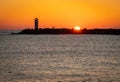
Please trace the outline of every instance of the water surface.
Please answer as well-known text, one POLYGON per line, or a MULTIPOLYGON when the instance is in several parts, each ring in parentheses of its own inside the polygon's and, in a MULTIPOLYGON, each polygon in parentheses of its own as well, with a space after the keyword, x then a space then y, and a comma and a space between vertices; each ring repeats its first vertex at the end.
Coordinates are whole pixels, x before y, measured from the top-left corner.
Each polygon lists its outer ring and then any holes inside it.
POLYGON ((120 82, 120 36, 114 35, 0 35, 0 81, 3 82, 120 82))

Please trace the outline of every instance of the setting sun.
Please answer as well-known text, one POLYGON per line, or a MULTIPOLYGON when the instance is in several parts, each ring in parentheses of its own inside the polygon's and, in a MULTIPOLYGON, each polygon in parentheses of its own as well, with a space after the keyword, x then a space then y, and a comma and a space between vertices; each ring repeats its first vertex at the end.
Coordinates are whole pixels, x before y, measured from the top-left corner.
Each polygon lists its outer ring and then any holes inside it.
POLYGON ((82 29, 78 26, 75 26, 77 27, 74 27, 74 30, 80 31, 78 30, 82 29))
MULTIPOLYGON (((0 30, 21 30, 25 28, 31 28, 31 30, 34 26, 33 22, 32 22, 35 17, 39 18, 40 24, 39 23, 39 28, 50 28, 54 26, 56 28, 67 28, 69 29, 74 28, 74 25, 79 25, 83 28, 91 29, 98 28, 116 28, 120 28, 120 22, 119 24, 120 14, 120 0, 0 0, 0 30)), ((80 30, 80 28, 76 27, 75 28, 76 30, 80 30)))

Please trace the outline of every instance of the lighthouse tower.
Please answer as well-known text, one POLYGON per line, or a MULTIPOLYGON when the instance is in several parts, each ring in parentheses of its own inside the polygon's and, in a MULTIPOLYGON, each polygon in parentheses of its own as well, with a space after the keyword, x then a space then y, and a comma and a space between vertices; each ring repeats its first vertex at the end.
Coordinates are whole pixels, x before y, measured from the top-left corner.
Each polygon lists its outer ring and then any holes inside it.
POLYGON ((38 30, 38 18, 35 18, 34 20, 35 30, 38 30))

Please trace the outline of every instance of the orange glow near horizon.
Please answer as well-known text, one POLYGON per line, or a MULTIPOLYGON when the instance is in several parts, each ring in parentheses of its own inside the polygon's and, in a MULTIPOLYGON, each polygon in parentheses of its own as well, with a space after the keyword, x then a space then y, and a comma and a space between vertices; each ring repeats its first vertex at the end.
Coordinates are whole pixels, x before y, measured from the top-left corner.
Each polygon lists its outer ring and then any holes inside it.
POLYGON ((120 17, 120 4, 119 6, 120 0, 0 0, 0 30, 3 29, 19 29, 30 28, 34 28, 34 18, 39 18, 39 27, 43 28, 47 27, 51 27, 50 28, 54 26, 56 28, 60 28, 58 27, 65 28, 74 28, 75 25, 80 25, 81 27, 90 29, 97 28, 120 28, 120 21, 119 23, 120 17))

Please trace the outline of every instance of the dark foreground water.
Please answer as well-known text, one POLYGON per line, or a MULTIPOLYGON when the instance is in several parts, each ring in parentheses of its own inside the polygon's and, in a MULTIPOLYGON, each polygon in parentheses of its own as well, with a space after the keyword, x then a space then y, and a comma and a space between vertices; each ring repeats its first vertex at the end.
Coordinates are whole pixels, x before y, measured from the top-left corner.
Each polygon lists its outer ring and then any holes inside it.
POLYGON ((120 82, 120 36, 112 35, 0 35, 0 82, 120 82))

